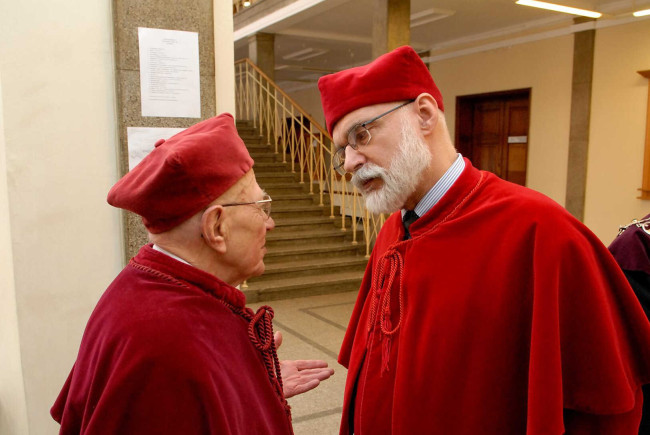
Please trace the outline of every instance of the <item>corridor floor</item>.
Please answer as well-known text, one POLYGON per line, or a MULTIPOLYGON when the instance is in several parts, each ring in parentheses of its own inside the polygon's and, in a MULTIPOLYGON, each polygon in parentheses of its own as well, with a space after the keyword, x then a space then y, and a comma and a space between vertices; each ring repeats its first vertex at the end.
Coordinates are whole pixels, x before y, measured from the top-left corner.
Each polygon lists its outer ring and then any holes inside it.
POLYGON ((355 301, 357 292, 334 294, 250 304, 254 310, 263 305, 269 305, 275 310, 274 329, 283 332, 283 342, 278 352, 279 359, 321 359, 327 361, 330 367, 334 368, 335 374, 314 390, 290 399, 295 435, 331 435, 338 434, 342 405, 343 390, 345 385, 346 369, 337 363, 337 356, 355 301))

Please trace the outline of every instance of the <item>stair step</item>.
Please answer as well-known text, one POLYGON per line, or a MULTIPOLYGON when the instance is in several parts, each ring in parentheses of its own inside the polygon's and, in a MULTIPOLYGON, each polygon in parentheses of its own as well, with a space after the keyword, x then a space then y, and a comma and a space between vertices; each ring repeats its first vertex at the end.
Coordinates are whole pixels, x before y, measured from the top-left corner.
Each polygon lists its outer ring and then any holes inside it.
POLYGON ((294 205, 313 205, 317 199, 316 197, 304 192, 298 193, 284 193, 276 194, 272 196, 273 203, 273 207, 279 207, 281 210, 283 206, 291 204, 294 205))
POLYGON ((324 274, 307 277, 301 277, 281 279, 257 282, 251 282, 247 288, 241 288, 246 297, 247 303, 300 297, 351 291, 358 291, 365 271, 355 271, 353 272, 345 272, 334 274, 324 274))
POLYGON ((252 126, 245 126, 247 127, 241 126, 237 126, 237 130, 240 137, 246 137, 257 136, 257 129, 251 125, 252 126))
POLYGON ((266 235, 266 245, 269 250, 279 247, 294 246, 304 244, 334 243, 336 242, 343 243, 347 238, 351 238, 351 231, 343 231, 340 229, 333 228, 331 229, 324 229, 313 231, 295 231, 290 233, 280 232, 271 232, 266 235))
POLYGON ((290 170, 287 164, 280 162, 256 162, 254 166, 255 172, 258 173, 278 172, 282 171, 285 172, 290 170))
POLYGON ((261 143, 259 144, 246 144, 246 147, 250 154, 251 153, 268 153, 272 152, 272 149, 269 144, 261 143))
POLYGON ((287 182, 295 182, 299 180, 295 177, 300 174, 296 174, 289 172, 267 172, 257 173, 256 171, 256 179, 261 186, 264 182, 268 183, 287 182))
POLYGON ((292 215, 280 215, 276 220, 274 214, 275 226, 274 232, 290 232, 308 230, 330 229, 335 228, 335 221, 326 216, 321 215, 319 216, 311 216, 289 217, 292 215))
POLYGON ((264 153, 254 152, 256 153, 251 152, 250 155, 256 164, 263 162, 268 163, 273 162, 277 162, 278 160, 275 154, 271 153, 264 153))
POLYGON ((264 258, 264 262, 268 265, 288 261, 297 261, 306 258, 327 258, 352 255, 363 255, 364 248, 361 244, 354 245, 350 242, 344 242, 342 243, 325 243, 317 245, 305 244, 294 246, 277 247, 272 249, 269 249, 264 258))
POLYGON ((261 187, 270 195, 273 197, 275 193, 275 195, 304 193, 309 194, 307 184, 300 184, 294 181, 292 182, 279 182, 275 183, 271 182, 264 183, 260 183, 261 187))
POLYGON ((367 263, 366 258, 359 256, 320 258, 316 258, 284 263, 272 263, 267 265, 264 274, 249 280, 249 284, 281 279, 289 279, 294 278, 328 274, 333 275, 350 272, 356 272, 363 271, 367 263))
POLYGON ((245 132, 240 132, 238 131, 240 138, 246 143, 250 142, 253 143, 259 143, 263 138, 264 140, 264 136, 257 134, 254 132, 248 133, 250 132, 243 131, 245 132))
MULTIPOLYGON (((257 156, 270 155, 274 156, 275 161, 278 162, 286 163, 289 170, 291 169, 291 160, 289 156, 288 156, 283 160, 284 155, 281 152, 275 153, 273 146, 269 145, 264 145, 269 148, 262 150, 263 149, 253 150, 255 151, 249 149, 250 154, 251 152, 251 157, 255 158, 253 154, 257 156)), ((299 170, 299 162, 294 162, 294 170, 299 170)))
POLYGON ((272 207, 272 217, 280 219, 296 217, 301 216, 301 217, 314 216, 330 216, 330 208, 326 207, 322 207, 317 204, 302 205, 290 204, 276 204, 274 200, 272 207))
POLYGON ((322 259, 314 258, 305 259, 288 263, 276 263, 267 265, 264 275, 282 274, 295 271, 307 269, 308 270, 316 270, 326 268, 342 268, 348 265, 355 266, 355 271, 364 270, 367 263, 367 259, 361 256, 342 256, 322 259))

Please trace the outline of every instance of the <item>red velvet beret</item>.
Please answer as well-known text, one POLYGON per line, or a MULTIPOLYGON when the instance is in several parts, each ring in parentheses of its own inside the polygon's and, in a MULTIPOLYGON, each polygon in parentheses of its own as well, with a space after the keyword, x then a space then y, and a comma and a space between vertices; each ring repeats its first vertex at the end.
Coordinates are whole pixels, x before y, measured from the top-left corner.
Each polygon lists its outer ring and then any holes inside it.
POLYGON ((408 46, 403 46, 379 57, 369 64, 345 70, 321 77, 318 84, 321 94, 322 104, 328 130, 331 135, 336 123, 347 114, 357 109, 371 105, 403 100, 413 99, 422 93, 429 93, 436 101, 440 109, 444 111, 442 96, 434 82, 429 70, 414 50, 408 46))
POLYGON ((223 194, 251 169, 253 162, 244 143, 237 133, 232 115, 225 113, 194 125, 168 139, 158 141, 154 149, 135 167, 117 182, 109 192, 107 200, 110 205, 132 211, 141 216, 144 224, 150 233, 159 233, 172 229, 203 209, 211 202, 223 194))

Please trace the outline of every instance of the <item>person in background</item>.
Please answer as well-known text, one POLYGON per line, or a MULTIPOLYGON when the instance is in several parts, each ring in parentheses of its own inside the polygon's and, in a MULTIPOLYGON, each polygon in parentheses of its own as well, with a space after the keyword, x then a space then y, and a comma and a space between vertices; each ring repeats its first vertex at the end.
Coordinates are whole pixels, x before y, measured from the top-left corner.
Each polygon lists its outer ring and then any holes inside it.
MULTIPOLYGON (((609 246, 608 248, 621 268, 624 274, 641 304, 647 318, 650 320, 650 214, 639 220, 634 220, 629 224, 620 228, 619 234, 609 246)), ((642 389, 644 398, 642 417, 638 434, 643 435, 650 435, 650 385, 644 385, 642 389)))
POLYGON ((579 434, 633 434, 639 426, 642 400, 641 385, 650 381, 650 326, 636 298, 606 247, 584 226, 554 201, 535 191, 502 180, 491 173, 476 169, 454 149, 446 123, 442 96, 425 64, 411 47, 400 47, 368 64, 321 77, 319 83, 326 124, 336 146, 332 164, 342 174, 349 173, 372 213, 391 213, 377 237, 339 355, 339 362, 348 368, 341 426, 341 434, 579 434))
POLYGON ((256 313, 246 307, 244 294, 235 287, 248 278, 264 272, 265 234, 275 227, 270 215, 271 199, 257 184, 250 155, 238 135, 231 115, 223 114, 194 125, 166 141, 161 140, 144 160, 115 184, 108 194, 109 204, 140 214, 152 244, 144 245, 105 291, 89 319, 75 364, 50 412, 66 434, 292 434, 290 411, 286 398, 310 390, 334 373, 324 361, 279 361, 275 350, 282 337, 273 335, 271 307, 263 306, 256 313))

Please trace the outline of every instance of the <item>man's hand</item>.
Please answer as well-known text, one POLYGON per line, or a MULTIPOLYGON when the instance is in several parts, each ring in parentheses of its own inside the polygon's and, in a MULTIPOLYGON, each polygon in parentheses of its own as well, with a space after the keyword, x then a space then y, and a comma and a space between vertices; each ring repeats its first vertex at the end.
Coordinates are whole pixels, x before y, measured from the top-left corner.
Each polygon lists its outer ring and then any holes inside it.
MULTIPOLYGON (((327 379, 334 374, 334 369, 328 368, 327 362, 320 360, 286 360, 280 362, 280 368, 283 381, 283 387, 285 398, 289 398, 308 391, 318 386, 322 380, 327 379)), ((279 348, 282 342, 282 335, 279 331, 274 334, 276 349, 279 348)))

